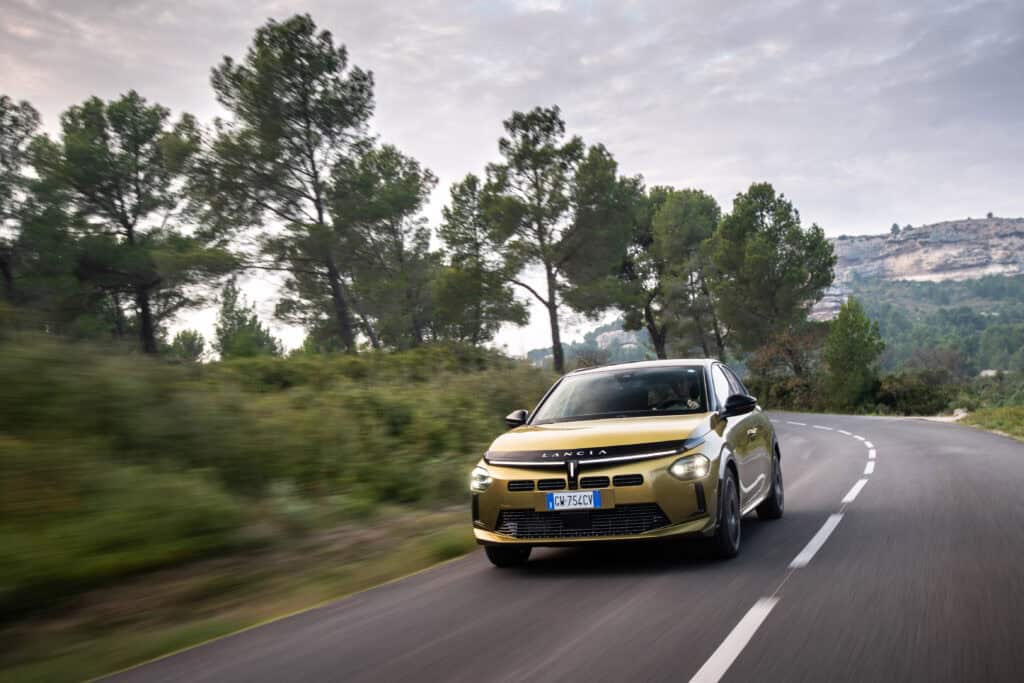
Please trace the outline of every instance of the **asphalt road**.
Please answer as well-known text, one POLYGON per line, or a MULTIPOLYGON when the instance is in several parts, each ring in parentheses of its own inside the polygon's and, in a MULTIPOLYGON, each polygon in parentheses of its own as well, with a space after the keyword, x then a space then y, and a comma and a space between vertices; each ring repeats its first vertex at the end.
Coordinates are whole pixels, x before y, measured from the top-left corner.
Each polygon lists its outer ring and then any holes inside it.
POLYGON ((527 568, 494 570, 480 552, 407 579, 151 663, 116 676, 117 681, 480 681, 484 680, 821 681, 1021 681, 1024 672, 1024 444, 962 426, 915 420, 816 415, 772 414, 780 436, 786 485, 786 516, 780 521, 743 520, 743 550, 736 560, 721 562, 670 546, 625 545, 591 549, 537 549, 527 568))

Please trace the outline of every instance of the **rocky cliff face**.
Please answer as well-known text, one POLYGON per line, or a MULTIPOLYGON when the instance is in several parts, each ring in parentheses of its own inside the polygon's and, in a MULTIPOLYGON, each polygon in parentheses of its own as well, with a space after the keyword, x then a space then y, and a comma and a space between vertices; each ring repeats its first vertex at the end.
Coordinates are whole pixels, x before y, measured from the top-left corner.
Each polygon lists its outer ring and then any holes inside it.
POLYGON ((898 235, 885 235, 842 237, 832 240, 837 255, 836 282, 841 285, 854 277, 870 277, 900 280, 964 280, 989 275, 1014 275, 1024 273, 1024 219, 989 218, 952 221, 901 230, 898 235))
POLYGON ((962 280, 991 275, 1015 275, 1024 273, 1024 218, 995 218, 967 219, 902 229, 897 235, 843 236, 831 240, 838 258, 835 284, 812 312, 813 318, 826 319, 834 317, 848 293, 850 282, 855 278, 875 278, 925 281, 962 280))

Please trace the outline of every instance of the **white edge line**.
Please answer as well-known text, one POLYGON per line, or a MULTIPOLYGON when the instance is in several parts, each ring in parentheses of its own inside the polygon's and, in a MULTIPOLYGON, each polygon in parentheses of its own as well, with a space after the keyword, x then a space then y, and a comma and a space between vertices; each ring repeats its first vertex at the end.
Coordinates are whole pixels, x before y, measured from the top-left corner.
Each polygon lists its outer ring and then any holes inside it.
POLYGON ((818 531, 789 565, 790 568, 801 568, 808 565, 816 553, 826 541, 843 517, 843 513, 836 513, 829 516, 829 517, 818 531))
POLYGON ((864 445, 868 448, 873 448, 874 446, 872 442, 868 441, 864 441, 864 445))
POLYGON ((853 502, 868 481, 867 479, 859 479, 841 501, 844 505, 853 502))
POLYGON ((854 436, 852 437, 861 441, 865 441, 865 438, 859 435, 851 435, 854 436))
POLYGON ((833 428, 826 426, 817 425, 813 425, 813 428, 822 430, 833 431, 833 428))
POLYGON ((848 436, 852 436, 852 433, 846 430, 843 430, 842 429, 838 430, 839 433, 848 436))
POLYGON ((876 449, 873 448, 869 450, 868 454, 868 458, 872 460, 876 459, 876 449))
POLYGON ((794 421, 787 421, 787 423, 791 425, 802 426, 807 426, 807 423, 798 422, 794 421))
POLYGON ((724 675, 754 635, 778 601, 777 597, 760 598, 743 617, 709 658, 690 680, 691 683, 717 683, 724 675))
POLYGON ((864 474, 867 475, 873 474, 875 467, 875 460, 869 460, 865 466, 864 474))

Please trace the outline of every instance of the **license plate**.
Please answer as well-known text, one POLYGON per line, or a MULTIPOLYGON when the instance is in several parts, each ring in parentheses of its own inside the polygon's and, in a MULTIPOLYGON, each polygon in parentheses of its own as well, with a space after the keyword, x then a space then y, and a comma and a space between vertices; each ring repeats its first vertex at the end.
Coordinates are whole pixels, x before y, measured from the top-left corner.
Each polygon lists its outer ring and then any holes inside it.
POLYGON ((601 507, 601 491, 574 491, 572 492, 557 493, 553 492, 547 493, 547 510, 575 509, 592 509, 601 507))

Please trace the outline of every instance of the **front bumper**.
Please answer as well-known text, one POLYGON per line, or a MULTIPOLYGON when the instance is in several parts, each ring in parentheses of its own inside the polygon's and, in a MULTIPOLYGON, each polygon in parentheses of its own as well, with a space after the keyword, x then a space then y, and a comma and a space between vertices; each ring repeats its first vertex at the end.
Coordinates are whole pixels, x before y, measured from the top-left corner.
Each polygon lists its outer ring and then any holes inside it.
POLYGON ((516 544, 546 546, 615 541, 645 540, 687 535, 707 535, 713 532, 716 521, 718 486, 718 458, 713 459, 711 470, 705 478, 695 481, 683 482, 668 474, 668 468, 681 454, 661 458, 625 463, 604 467, 590 465, 579 474, 577 490, 601 490, 601 507, 590 511, 548 511, 547 505, 548 490, 539 490, 541 481, 561 480, 570 491, 566 470, 559 468, 523 468, 485 464, 493 480, 487 491, 473 495, 473 525, 475 538, 479 544, 516 544), (532 490, 509 490, 510 481, 513 488, 524 487, 524 482, 533 482, 532 490), (603 486, 586 485, 595 481, 603 486))

